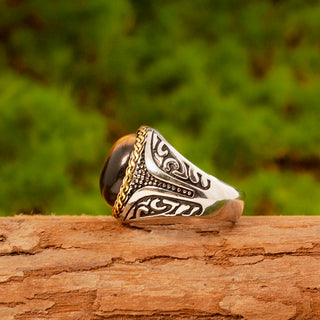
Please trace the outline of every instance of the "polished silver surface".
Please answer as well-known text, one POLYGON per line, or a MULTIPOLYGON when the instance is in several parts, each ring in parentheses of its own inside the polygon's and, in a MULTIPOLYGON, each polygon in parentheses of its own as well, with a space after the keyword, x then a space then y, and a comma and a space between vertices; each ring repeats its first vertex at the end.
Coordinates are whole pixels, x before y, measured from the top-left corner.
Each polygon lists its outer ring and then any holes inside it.
POLYGON ((163 216, 167 217, 180 216, 199 216, 211 214, 217 214, 225 220, 234 222, 241 216, 243 209, 243 194, 233 187, 208 174, 197 167, 189 161, 170 145, 157 130, 148 127, 143 150, 136 164, 126 199, 118 218, 124 222, 140 219, 163 216))

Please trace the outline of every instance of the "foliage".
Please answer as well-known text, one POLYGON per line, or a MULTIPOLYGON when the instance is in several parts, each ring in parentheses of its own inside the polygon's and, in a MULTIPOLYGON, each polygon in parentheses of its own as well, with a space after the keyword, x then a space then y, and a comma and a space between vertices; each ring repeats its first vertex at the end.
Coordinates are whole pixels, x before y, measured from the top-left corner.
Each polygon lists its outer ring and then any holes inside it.
POLYGON ((313 1, 211 1, 207 0, 187 1, 96 0, 76 1, 9 0, 0 3, 0 66, 2 75, 0 81, 0 157, 1 161, 0 210, 4 214, 39 208, 42 212, 77 213, 102 213, 106 210, 99 195, 97 182, 104 156, 110 144, 122 135, 134 131, 143 123, 157 128, 185 156, 205 170, 245 191, 247 195, 246 214, 315 214, 320 212, 319 194, 320 134, 318 127, 320 112, 320 65, 318 40, 320 35, 320 3, 313 1))
POLYGON ((1 115, 0 138, 0 174, 1 178, 0 191, 1 210, 5 213, 26 212, 59 211, 59 213, 96 212, 90 207, 90 203, 97 203, 93 190, 92 175, 101 168, 95 166, 96 158, 100 156, 101 143, 104 132, 102 120, 95 114, 83 113, 78 110, 66 92, 59 92, 55 89, 43 87, 30 81, 21 79, 9 74, 0 78, 0 105, 1 115), (72 200, 75 196, 81 203, 76 203, 72 200))

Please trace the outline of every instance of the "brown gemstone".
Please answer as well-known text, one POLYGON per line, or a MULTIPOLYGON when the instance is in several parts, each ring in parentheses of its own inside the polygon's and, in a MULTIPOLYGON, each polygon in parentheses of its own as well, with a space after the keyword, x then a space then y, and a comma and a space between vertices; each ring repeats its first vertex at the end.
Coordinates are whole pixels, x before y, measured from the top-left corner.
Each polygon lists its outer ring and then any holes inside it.
POLYGON ((136 134, 131 134, 123 137, 116 141, 116 142, 111 149, 105 161, 102 172, 100 178, 100 188, 102 195, 105 200, 109 205, 113 206, 118 194, 124 177, 125 177, 127 165, 136 140, 136 134))

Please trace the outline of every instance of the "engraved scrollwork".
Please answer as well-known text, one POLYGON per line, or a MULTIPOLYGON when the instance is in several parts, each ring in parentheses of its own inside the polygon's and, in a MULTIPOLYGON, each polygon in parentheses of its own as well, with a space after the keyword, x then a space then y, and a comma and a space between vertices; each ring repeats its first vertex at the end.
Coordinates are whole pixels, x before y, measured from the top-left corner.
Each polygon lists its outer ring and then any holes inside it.
POLYGON ((189 183, 199 188, 204 190, 208 190, 211 185, 211 181, 205 178, 202 173, 193 168, 187 163, 181 159, 178 158, 163 139, 153 131, 152 136, 151 142, 152 156, 154 161, 159 168, 165 172, 179 179, 189 183))
POLYGON ((186 188, 182 186, 157 178, 148 172, 145 163, 144 155, 142 154, 138 163, 137 164, 136 169, 133 175, 131 186, 129 191, 129 195, 133 194, 137 190, 141 188, 151 186, 163 189, 172 193, 179 194, 186 197, 194 197, 194 191, 190 188, 186 188))
POLYGON ((124 220, 129 220, 139 218, 155 216, 192 216, 190 215, 197 216, 202 214, 202 207, 200 204, 190 201, 162 196, 154 195, 146 196, 136 201, 131 207, 128 211, 126 215, 124 220))

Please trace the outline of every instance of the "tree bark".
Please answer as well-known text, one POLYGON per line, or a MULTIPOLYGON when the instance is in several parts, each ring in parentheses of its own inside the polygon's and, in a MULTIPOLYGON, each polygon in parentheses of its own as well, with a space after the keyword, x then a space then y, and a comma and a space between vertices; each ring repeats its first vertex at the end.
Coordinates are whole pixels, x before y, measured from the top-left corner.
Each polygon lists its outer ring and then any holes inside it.
POLYGON ((237 224, 219 222, 204 218, 180 218, 172 221, 164 219, 157 224, 146 220, 131 227, 122 225, 112 217, 98 217, 19 216, 11 218, 0 218, 0 319, 26 319, 30 320, 51 319, 119 319, 129 317, 143 319, 281 319, 320 319, 320 217, 299 217, 295 216, 275 217, 242 217, 237 224))

